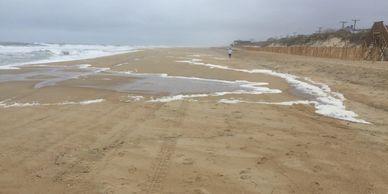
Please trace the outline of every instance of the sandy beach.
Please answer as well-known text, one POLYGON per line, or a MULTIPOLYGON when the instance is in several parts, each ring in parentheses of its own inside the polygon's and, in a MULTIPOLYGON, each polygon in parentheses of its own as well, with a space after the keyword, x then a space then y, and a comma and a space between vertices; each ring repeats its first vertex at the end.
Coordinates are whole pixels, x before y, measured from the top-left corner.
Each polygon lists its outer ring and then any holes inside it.
POLYGON ((388 193, 388 62, 376 62, 336 60, 241 50, 235 50, 232 60, 227 59, 227 48, 159 48, 93 59, 22 66, 18 69, 0 70, 0 194, 84 193, 123 194, 164 193, 225 194, 341 193, 345 194, 388 193), (302 93, 297 87, 310 86, 302 93))

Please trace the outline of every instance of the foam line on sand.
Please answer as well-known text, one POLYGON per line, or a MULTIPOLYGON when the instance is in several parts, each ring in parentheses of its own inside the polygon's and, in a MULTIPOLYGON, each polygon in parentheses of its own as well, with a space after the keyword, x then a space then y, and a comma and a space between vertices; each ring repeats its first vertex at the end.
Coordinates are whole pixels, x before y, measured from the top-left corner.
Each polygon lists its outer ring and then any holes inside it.
POLYGON ((222 69, 224 70, 241 72, 255 74, 265 74, 281 78, 285 80, 293 87, 302 93, 314 98, 310 102, 315 105, 316 113, 333 118, 359 123, 370 124, 367 121, 357 118, 358 116, 355 112, 347 110, 344 104, 345 99, 343 95, 339 93, 331 91, 330 87, 325 84, 312 81, 311 79, 305 78, 302 82, 302 79, 297 76, 289 74, 276 72, 271 70, 261 69, 250 69, 252 70, 244 69, 232 68, 227 66, 221 65, 209 64, 204 63, 201 59, 193 59, 189 60, 175 61, 181 63, 186 63, 191 65, 195 65, 204 66, 210 68, 222 69))
POLYGON ((26 103, 16 102, 10 102, 10 100, 8 100, 0 101, 0 107, 3 108, 16 108, 25 107, 44 106, 54 106, 73 105, 87 105, 99 103, 106 101, 103 99, 95 99, 93 100, 88 100, 76 102, 68 101, 57 103, 48 103, 30 102, 26 103))

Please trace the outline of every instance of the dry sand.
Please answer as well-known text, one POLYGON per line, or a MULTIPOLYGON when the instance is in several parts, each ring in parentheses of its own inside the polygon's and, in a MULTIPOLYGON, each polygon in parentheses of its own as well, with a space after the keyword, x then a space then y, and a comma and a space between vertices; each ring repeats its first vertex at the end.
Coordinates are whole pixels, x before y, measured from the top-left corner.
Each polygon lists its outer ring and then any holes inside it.
MULTIPOLYGON (((94 99, 106 99, 101 103, 82 105, 57 105, 7 108, 0 108, 0 193, 123 193, 145 193, 244 194, 256 193, 269 194, 298 193, 388 193, 388 64, 324 59, 237 50, 231 60, 226 60, 226 50, 217 48, 201 49, 151 49, 140 52, 87 60, 49 64, 57 66, 76 64, 90 64, 96 67, 109 67, 116 71, 132 71, 227 80, 244 80, 268 82, 270 88, 282 89, 284 93, 277 95, 255 95, 260 100, 273 102, 298 99, 285 81, 277 77, 255 75, 183 64, 174 62, 190 55, 199 55, 205 62, 247 69, 270 69, 312 79, 329 85, 332 89, 345 94, 347 108, 359 114, 361 118, 370 121, 371 125, 352 123, 315 114, 313 106, 304 105, 284 106, 257 104, 220 104, 214 96, 196 101, 183 100, 164 103, 151 103, 144 101, 128 101, 128 94, 106 90, 75 87, 80 84, 108 85, 119 82, 131 82, 130 78, 119 78, 107 75, 89 76, 61 82, 54 86, 37 89, 33 88, 34 82, 10 82, 0 83, 0 100, 11 99, 16 102, 37 102, 50 104, 66 101, 77 102, 94 99)), ((18 70, 2 70, 0 74, 34 71, 37 66, 29 66, 18 70)), ((144 95, 139 91, 130 95, 144 95)))

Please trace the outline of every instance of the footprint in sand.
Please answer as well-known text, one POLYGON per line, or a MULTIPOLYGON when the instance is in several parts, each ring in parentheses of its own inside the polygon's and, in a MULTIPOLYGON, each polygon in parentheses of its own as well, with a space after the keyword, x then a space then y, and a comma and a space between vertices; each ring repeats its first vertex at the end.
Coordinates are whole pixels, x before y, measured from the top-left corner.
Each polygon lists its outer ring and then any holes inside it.
POLYGON ((195 189, 193 193, 196 194, 210 194, 212 193, 203 188, 199 188, 201 189, 195 189))
POLYGON ((186 157, 182 154, 180 155, 179 155, 177 160, 178 160, 177 162, 184 165, 192 165, 194 164, 194 160, 192 158, 186 157))
POLYGON ((185 158, 182 163, 182 164, 186 165, 190 165, 194 164, 194 160, 190 158, 185 158))
POLYGON ((286 153, 285 154, 285 155, 290 157, 294 155, 296 153, 292 150, 291 150, 286 153))
POLYGON ((240 172, 240 179, 245 180, 249 179, 252 177, 248 174, 252 171, 250 170, 252 169, 249 168, 245 169, 241 171, 240 172))
POLYGON ((137 168, 133 166, 132 166, 128 168, 128 173, 130 174, 134 174, 137 170, 137 168))
POLYGON ((260 157, 259 158, 257 161, 257 164, 260 165, 261 165, 267 162, 268 160, 268 158, 264 156, 260 157))

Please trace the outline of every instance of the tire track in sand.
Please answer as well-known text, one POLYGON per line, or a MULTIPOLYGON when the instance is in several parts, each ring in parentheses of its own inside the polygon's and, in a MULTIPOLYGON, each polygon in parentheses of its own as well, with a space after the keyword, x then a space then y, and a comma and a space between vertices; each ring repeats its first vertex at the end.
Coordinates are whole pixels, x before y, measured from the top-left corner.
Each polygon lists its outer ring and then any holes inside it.
POLYGON ((153 164, 153 172, 148 181, 146 191, 147 194, 158 193, 163 189, 163 184, 164 180, 167 176, 168 171, 170 162, 172 156, 175 152, 177 142, 177 138, 168 138, 166 139, 165 139, 161 147, 159 152, 156 157, 153 164))
MULTIPOLYGON (((101 161, 107 163, 109 159, 106 157, 108 153, 113 151, 121 147, 127 140, 129 135, 135 131, 137 127, 141 122, 145 118, 151 118, 155 117, 155 112, 161 108, 161 105, 158 105, 151 109, 146 109, 144 113, 140 114, 136 114, 136 116, 133 120, 134 125, 131 125, 131 129, 128 129, 128 126, 124 125, 127 122, 121 123, 117 123, 110 128, 113 130, 111 136, 106 138, 108 138, 106 142, 98 144, 93 150, 101 152, 102 156, 101 158, 97 158, 93 163, 94 166, 96 162, 101 161)), ((75 169, 83 160, 88 154, 88 151, 79 154, 78 159, 74 162, 62 172, 58 174, 55 178, 55 180, 61 180, 66 174, 70 174, 72 169, 75 169)), ((126 111, 128 107, 121 107, 119 108, 115 108, 119 111, 115 113, 118 113, 121 111, 126 111)), ((144 106, 137 106, 130 111, 137 112, 138 109, 142 109, 144 106)))
MULTIPOLYGON (((146 183, 145 193, 148 194, 158 193, 162 193, 164 186, 164 181, 167 177, 170 166, 170 163, 173 156, 177 147, 178 137, 165 137, 159 151, 154 160, 152 164, 152 173, 150 173, 149 177, 146 183)), ((178 111, 173 111, 172 113, 175 119, 170 121, 171 125, 170 128, 177 128, 181 126, 186 116, 186 113, 188 109, 188 102, 182 101, 179 107, 178 111)))

